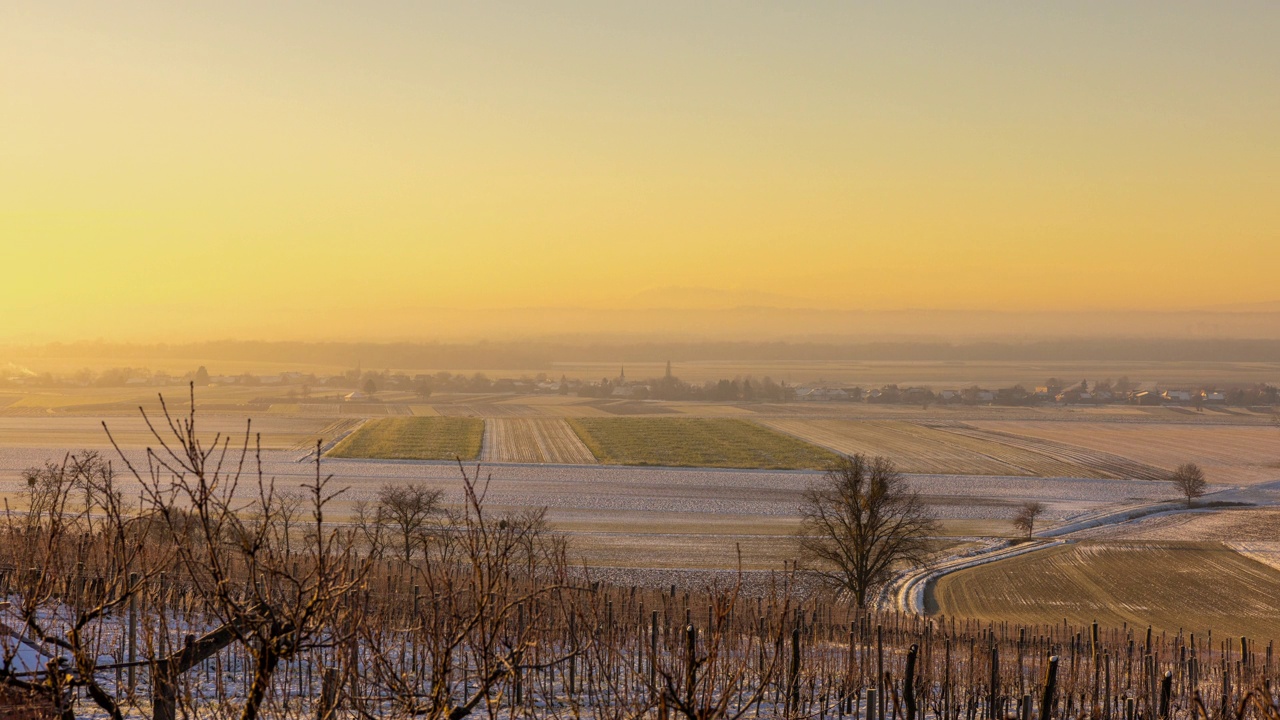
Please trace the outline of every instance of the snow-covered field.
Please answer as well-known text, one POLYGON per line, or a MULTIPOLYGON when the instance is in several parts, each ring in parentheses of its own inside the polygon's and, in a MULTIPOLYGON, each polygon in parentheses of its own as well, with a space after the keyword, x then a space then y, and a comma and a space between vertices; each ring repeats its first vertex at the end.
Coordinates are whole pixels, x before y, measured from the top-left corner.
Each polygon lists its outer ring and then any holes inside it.
MULTIPOLYGON (((519 464, 481 465, 482 474, 492 477, 487 500, 497 506, 545 506, 554 511, 568 511, 689 513, 794 517, 805 485, 821 474, 811 471, 772 471, 519 464)), ((1060 520, 1104 505, 1162 500, 1171 497, 1169 486, 1145 481, 1062 478, 989 477, 949 475, 911 475, 909 480, 935 508, 942 519, 991 518, 1008 517, 1010 505, 1030 498, 1050 505, 1049 520, 1060 520)), ((460 492, 460 471, 455 463, 326 459, 321 467, 335 476, 337 485, 350 487, 344 500, 370 500, 382 484, 406 481, 422 481, 450 492, 460 492)), ((51 459, 60 459, 66 451, 55 447, 0 448, 0 493, 22 490, 21 470, 51 459)), ((264 473, 286 487, 315 473, 300 451, 264 451, 264 473)), ((136 459, 142 455, 137 451, 128 451, 136 459)))

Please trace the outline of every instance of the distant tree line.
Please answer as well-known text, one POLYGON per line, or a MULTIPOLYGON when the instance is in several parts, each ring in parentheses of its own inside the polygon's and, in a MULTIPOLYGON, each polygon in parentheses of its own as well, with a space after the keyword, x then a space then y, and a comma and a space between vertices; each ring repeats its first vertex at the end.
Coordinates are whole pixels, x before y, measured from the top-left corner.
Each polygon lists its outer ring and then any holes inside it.
MULTIPOLYGON (((112 368, 96 372, 86 369, 60 376, 48 372, 15 378, 0 376, 0 388, 25 387, 62 388, 89 387, 121 387, 137 384, 159 386, 194 384, 199 387, 217 383, 231 383, 241 386, 285 386, 289 397, 300 401, 331 402, 335 390, 346 393, 357 389, 371 396, 383 391, 412 393, 423 400, 435 393, 549 393, 572 394, 580 397, 733 402, 779 402, 820 399, 877 404, 929 405, 942 404, 1029 406, 1055 401, 1074 403, 1122 403, 1142 385, 1126 377, 1072 383, 1052 376, 1043 385, 1032 390, 1021 384, 991 390, 975 385, 943 391, 921 386, 904 387, 894 383, 873 387, 820 381, 803 386, 748 375, 697 382, 685 382, 668 370, 663 377, 626 381, 621 378, 602 378, 596 382, 543 372, 491 379, 485 372, 455 373, 448 371, 411 374, 403 371, 350 369, 333 375, 293 372, 276 375, 255 375, 247 372, 229 376, 212 376, 204 365, 180 375, 138 367, 112 368), (819 395, 808 398, 804 393, 817 389, 819 395)), ((1221 392, 1220 404, 1236 406, 1271 406, 1280 404, 1280 388, 1267 383, 1198 387, 1188 402, 1203 405, 1199 392, 1221 392)))

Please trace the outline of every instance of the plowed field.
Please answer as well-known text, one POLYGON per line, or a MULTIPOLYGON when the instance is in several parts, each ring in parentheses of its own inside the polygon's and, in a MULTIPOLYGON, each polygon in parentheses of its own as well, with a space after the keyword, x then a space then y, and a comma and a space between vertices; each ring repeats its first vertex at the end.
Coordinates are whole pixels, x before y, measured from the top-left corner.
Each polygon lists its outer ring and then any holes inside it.
POLYGON ((486 420, 484 444, 480 459, 489 462, 545 463, 574 464, 596 464, 595 457, 563 419, 553 418, 498 418, 486 420))
POLYGON ((665 417, 661 418, 578 418, 567 421, 594 455, 605 464, 686 467, 716 467, 774 469, 822 469, 837 458, 829 451, 745 420, 718 418, 665 417))
POLYGON ((900 470, 910 473, 1056 477, 1098 477, 1098 473, 1084 466, 1066 462, 1026 447, 1020 447, 915 423, 896 421, 884 421, 775 419, 760 421, 770 427, 844 454, 882 455, 892 458, 900 470))
POLYGON ((1183 462, 1195 462, 1204 469, 1211 483, 1244 484, 1280 479, 1280 431, 1273 427, 1184 424, 1064 422, 994 422, 971 423, 976 427, 986 430, 1023 436, 1034 442, 1062 443, 1121 456, 1160 470, 1171 470, 1183 462))

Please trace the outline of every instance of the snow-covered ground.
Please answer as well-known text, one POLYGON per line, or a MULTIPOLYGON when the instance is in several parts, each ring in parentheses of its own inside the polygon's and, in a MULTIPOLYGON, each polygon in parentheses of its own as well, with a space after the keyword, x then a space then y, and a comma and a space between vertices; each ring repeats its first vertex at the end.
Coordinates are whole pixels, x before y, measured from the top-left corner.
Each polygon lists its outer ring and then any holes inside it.
MULTIPOLYGON (((487 499, 496 506, 544 506, 555 512, 670 512, 781 517, 795 516, 804 486, 820 474, 812 471, 783 471, 516 464, 483 465, 482 473, 493 476, 487 499)), ((1010 516, 1010 506, 1029 498, 1049 504, 1049 520, 1060 520, 1110 504, 1156 501, 1171 496, 1167 484, 1133 480, 962 476, 956 475, 912 475, 907 477, 943 519, 990 519, 1010 516)), ((350 487, 343 500, 371 500, 381 484, 407 480, 423 481, 460 496, 459 468, 453 463, 401 461, 326 459, 322 468, 335 476, 337 485, 350 487)), ((52 448, 0 448, 0 492, 10 493, 22 490, 21 470, 51 459, 61 459, 67 450, 52 448)), ((301 452, 264 451, 264 472, 281 486, 294 485, 315 473, 301 452)), ((141 458, 141 451, 129 450, 130 456, 141 458)))

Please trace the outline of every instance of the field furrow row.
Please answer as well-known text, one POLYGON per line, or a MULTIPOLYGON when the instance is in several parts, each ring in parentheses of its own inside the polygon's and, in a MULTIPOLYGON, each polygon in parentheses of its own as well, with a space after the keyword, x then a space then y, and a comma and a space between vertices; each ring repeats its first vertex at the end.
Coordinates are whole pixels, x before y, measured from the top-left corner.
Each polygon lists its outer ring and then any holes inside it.
POLYGON ((491 418, 486 421, 485 441, 480 460, 493 462, 580 464, 595 464, 595 458, 563 419, 553 418, 491 418))
POLYGON ((958 425, 947 429, 951 433, 1041 454, 1082 471, 1082 477, 1126 478, 1150 480, 1163 480, 1167 478, 1167 472, 1124 456, 1041 438, 1032 438, 1008 432, 981 429, 966 425, 958 425))

